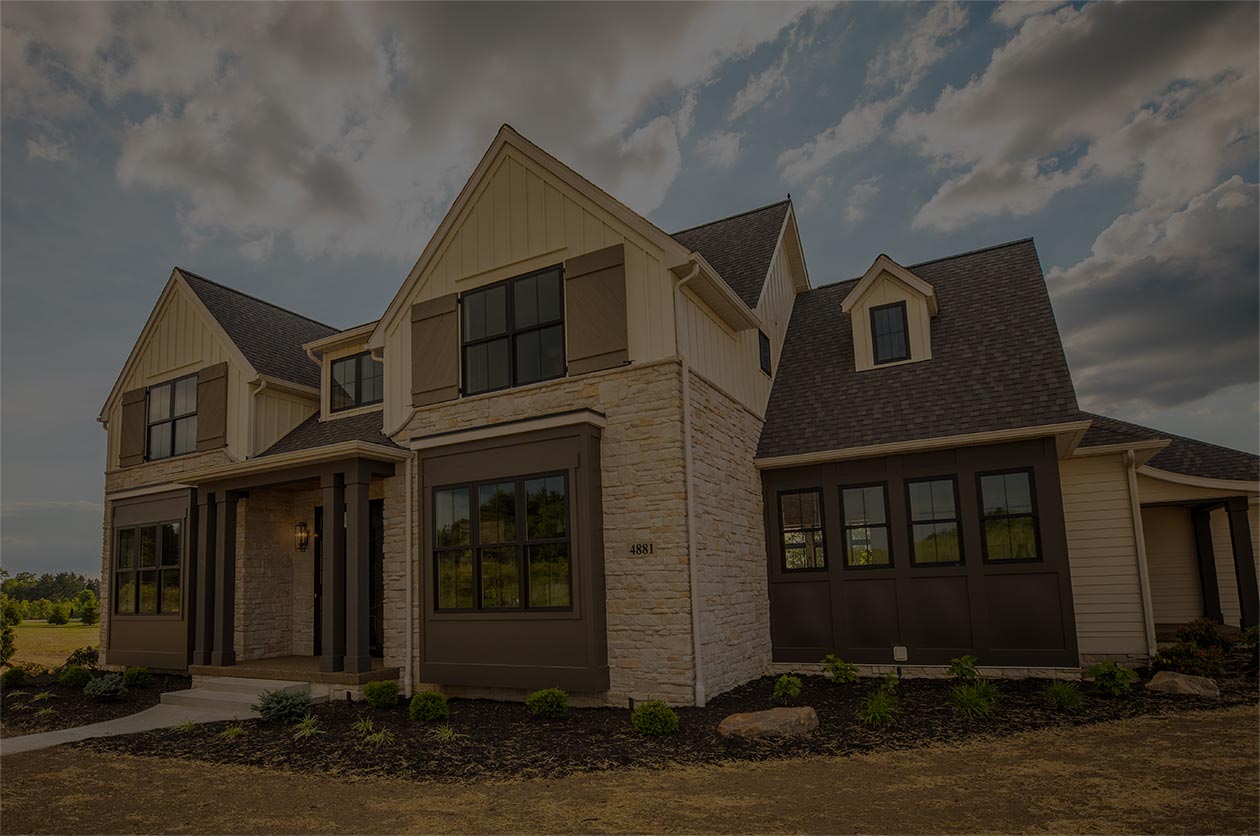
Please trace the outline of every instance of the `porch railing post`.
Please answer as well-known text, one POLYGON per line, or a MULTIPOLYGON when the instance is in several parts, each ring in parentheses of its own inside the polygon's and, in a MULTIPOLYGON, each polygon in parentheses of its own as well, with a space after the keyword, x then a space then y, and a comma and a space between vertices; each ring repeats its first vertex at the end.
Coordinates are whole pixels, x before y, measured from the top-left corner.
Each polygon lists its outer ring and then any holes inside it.
POLYGON ((350 672, 371 671, 370 639, 369 538, 369 497, 370 475, 365 468, 353 467, 346 475, 347 529, 344 583, 346 600, 346 654, 344 660, 344 670, 350 672))
POLYGON ((214 571, 216 554, 216 505, 214 492, 198 491, 198 516, 197 539, 193 585, 195 593, 194 607, 194 647, 192 663, 196 665, 211 665, 214 644, 214 616, 216 576, 214 571))
POLYGON ((211 655, 211 664, 217 666, 230 666, 235 664, 236 658, 234 642, 235 588, 237 518, 237 503, 240 497, 238 493, 231 491, 223 491, 216 515, 214 583, 214 648, 211 655))
POLYGON ((1248 515, 1248 504, 1245 498, 1227 500, 1226 504, 1238 592, 1240 615, 1240 625, 1244 630, 1260 622, 1260 592, 1258 588, 1253 546, 1248 515))
POLYGON ((1210 518, 1212 507, 1206 506, 1192 509, 1191 516, 1194 534, 1205 617, 1217 622, 1222 622, 1222 613, 1210 518))
POLYGON ((345 573, 346 531, 345 473, 328 471, 321 476, 321 487, 324 507, 322 555, 322 576, 323 580, 321 624, 322 628, 320 666, 321 672, 343 671, 346 643, 346 596, 345 573))

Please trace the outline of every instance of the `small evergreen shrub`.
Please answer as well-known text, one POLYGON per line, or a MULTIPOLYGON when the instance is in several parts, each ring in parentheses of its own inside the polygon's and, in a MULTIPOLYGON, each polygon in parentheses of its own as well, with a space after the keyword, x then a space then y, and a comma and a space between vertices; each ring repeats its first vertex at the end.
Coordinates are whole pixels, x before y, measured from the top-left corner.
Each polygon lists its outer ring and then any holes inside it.
POLYGON ((141 688, 146 686, 151 680, 151 674, 148 668, 143 666, 134 666, 126 669, 121 677, 124 685, 130 688, 141 688))
POLYGON ((63 686, 75 689, 80 689, 85 687, 92 678, 91 672, 87 668, 76 665, 72 665, 63 669, 58 678, 58 683, 63 686))
POLYGON ((1224 654, 1220 648, 1213 646, 1207 647, 1182 641, 1160 650, 1153 659, 1151 665, 1152 671, 1174 671, 1180 673, 1206 677, 1216 677, 1224 674, 1224 654))
POLYGON ((1047 704, 1054 710, 1065 712, 1072 712, 1079 709, 1084 698, 1075 682, 1057 680, 1052 682, 1046 687, 1045 696, 1047 704))
POLYGON ((98 647, 89 646, 73 650, 64 663, 65 666, 76 665, 87 668, 94 668, 98 664, 99 658, 99 651, 98 647))
POLYGON ((396 681, 386 680, 369 682, 364 687, 364 699, 372 708, 387 709, 396 707, 398 702, 399 689, 396 681))
POLYGON ((545 719, 560 719, 567 715, 568 707, 568 696, 566 692, 557 688, 549 688, 534 692, 528 696, 525 702, 530 711, 537 717, 545 719))
POLYGON ((102 702, 115 701, 120 701, 126 698, 128 694, 128 690, 123 683, 122 676, 116 673, 111 673, 104 676, 89 680, 83 689, 84 694, 91 699, 102 702))
POLYGON ((856 717, 859 722, 870 728, 881 728, 895 723, 901 714, 901 708, 895 690, 888 688, 885 684, 874 692, 857 708, 856 717))
POLYGON ((845 685, 856 684, 859 680, 858 669, 856 665, 845 662, 835 654, 828 654, 822 661, 825 671, 830 676, 832 683, 845 685))
POLYGON ((979 675, 976 666, 977 658, 973 655, 964 655, 950 661, 949 670, 949 674, 952 678, 968 682, 973 682, 979 679, 979 675))
POLYGON ((64 603, 57 603, 52 605, 49 609, 46 620, 48 624, 55 625, 63 625, 68 624, 70 617, 70 607, 64 603))
POLYGON ((1086 672, 1086 676, 1091 680, 1091 688, 1101 694, 1113 697, 1119 697, 1128 693, 1133 685, 1139 678, 1135 670, 1108 661, 1091 666, 1086 672))
POLYGON ((1218 624, 1209 618, 1199 618, 1180 627, 1176 634, 1177 643, 1188 643, 1204 649, 1215 648, 1223 651, 1229 648, 1231 643, 1220 630, 1218 624))
POLYGON ((674 733, 679 728, 679 717, 672 707, 661 701, 649 699, 636 704, 631 716, 632 727, 637 733, 647 736, 664 736, 674 733))
POLYGON ((430 722, 436 720, 449 718, 449 708, 446 697, 441 693, 434 691, 422 691, 414 695, 410 703, 408 712, 411 720, 422 722, 430 722))
POLYGON ((996 690, 988 681, 978 680, 957 685, 952 688, 949 695, 949 699, 956 712, 965 719, 972 721, 986 718, 992 714, 996 706, 996 690))
POLYGON ((263 720, 274 723, 295 723, 299 721, 307 714, 310 700, 307 693, 292 691, 275 690, 264 692, 259 699, 258 703, 250 706, 259 713, 263 720))
POLYGON ((786 705, 801 695, 802 683, 801 678, 791 675, 782 675, 775 683, 772 694, 772 700, 786 705))
POLYGON ((22 668, 12 667, 5 670, 0 676, 0 685, 6 689, 22 687, 27 681, 27 672, 22 668))

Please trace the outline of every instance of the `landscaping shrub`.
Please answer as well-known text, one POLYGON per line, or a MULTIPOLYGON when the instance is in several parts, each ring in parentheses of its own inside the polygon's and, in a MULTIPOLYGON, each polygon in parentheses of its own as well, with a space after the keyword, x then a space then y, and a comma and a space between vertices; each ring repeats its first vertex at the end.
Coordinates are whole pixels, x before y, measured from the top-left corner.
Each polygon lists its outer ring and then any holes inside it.
POLYGON ((130 688, 138 688, 145 687, 151 679, 151 674, 148 668, 143 666, 133 666, 126 669, 122 676, 122 681, 124 685, 130 688))
POLYGON ((76 665, 88 668, 94 668, 98 664, 99 658, 99 651, 98 647, 89 646, 73 650, 63 665, 68 666, 76 665))
POLYGON ((1087 677, 1091 680, 1091 687, 1099 693, 1114 697, 1119 697, 1128 693, 1134 682, 1138 680, 1138 674, 1132 669, 1118 665, 1110 660, 1090 667, 1086 672, 1087 677))
POLYGON ((91 679, 83 688, 84 694, 91 699, 102 702, 124 700, 129 693, 123 683, 122 676, 116 673, 111 673, 102 677, 91 679))
POLYGON ((395 740, 393 733, 387 729, 383 729, 366 735, 363 740, 364 743, 375 746, 383 746, 392 745, 395 740))
POLYGON ((1076 683, 1067 681, 1057 680, 1052 682, 1046 687, 1045 696, 1047 704, 1052 708, 1059 711, 1071 712, 1079 709, 1083 701, 1083 697, 1076 683))
POLYGON ((845 662, 835 654, 828 654, 822 661, 825 671, 830 677, 834 684, 856 684, 859 680, 858 669, 856 665, 845 662))
POLYGON ((99 602, 96 595, 89 589, 82 589, 75 600, 74 611, 84 625, 93 625, 99 622, 99 602))
POLYGON ((896 696, 900 684, 900 679, 896 673, 891 671, 884 676, 880 689, 896 696))
POLYGON ((546 719, 559 719, 564 717, 568 710, 568 696, 566 692, 557 688, 548 688, 531 693, 525 701, 526 705, 535 716, 546 719))
POLYGON ((422 691, 414 695, 409 706, 409 716, 412 721, 427 722, 449 718, 449 708, 445 695, 435 691, 422 691))
POLYGON ((432 731, 431 736, 440 743, 448 743, 465 736, 459 733, 448 723, 444 723, 439 725, 432 731))
POLYGON ((1224 674, 1224 655, 1221 649, 1215 646, 1206 647, 1183 641, 1160 650, 1153 659, 1151 665, 1152 671, 1174 671, 1180 673, 1206 677, 1216 677, 1224 674))
POLYGON ((21 621, 23 617, 23 608, 20 602, 6 599, 0 609, 0 664, 8 664, 16 650, 16 634, 14 629, 21 621))
POLYGON ((1260 645, 1260 625, 1253 625, 1245 630, 1239 638, 1237 644, 1246 647, 1254 647, 1260 645))
POLYGON ((801 695, 802 683, 801 678, 791 675, 782 675, 775 683, 772 694, 772 700, 785 705, 801 695))
POLYGON ((361 716, 356 719, 352 725, 353 729, 358 733, 366 735, 375 732, 374 722, 371 717, 361 716))
POLYGON ((58 678, 58 683, 68 688, 80 689, 85 687, 92 678, 91 671, 84 667, 77 665, 70 665, 63 669, 58 678))
POLYGON ((674 733, 679 728, 679 719, 677 713, 667 704, 659 700, 648 699, 635 705, 631 715, 632 728, 638 733, 647 736, 662 736, 674 733))
POLYGON ((218 733, 218 737, 224 740, 231 741, 244 734, 245 730, 242 724, 239 722, 225 728, 218 733))
POLYGON ((386 681, 375 681, 367 683, 364 687, 364 699, 372 708, 387 709, 397 707, 399 691, 396 681, 388 680, 386 681))
POLYGON ((309 705, 309 694, 296 691, 276 690, 264 692, 261 696, 258 703, 250 707, 259 712, 263 720, 274 723, 294 723, 300 721, 307 713, 309 705))
POLYGON ((27 680, 27 673, 23 668, 11 667, 4 671, 0 676, 0 685, 6 689, 17 688, 25 684, 27 680))
POLYGON ((52 605, 49 609, 46 620, 48 624, 57 625, 64 625, 68 623, 70 619, 70 609, 67 604, 58 602, 52 605))
POLYGON ((1199 618, 1180 627, 1176 634, 1177 643, 1189 643, 1201 648, 1216 648, 1223 651, 1229 648, 1231 643, 1220 630, 1217 623, 1207 618, 1199 618))
POLYGON ((949 674, 953 678, 965 681, 975 681, 979 679, 979 675, 976 666, 977 658, 973 655, 964 655, 964 656, 952 659, 949 666, 949 674))
POLYGON ((988 681, 978 680, 954 686, 950 691, 949 698, 955 710, 959 715, 968 720, 976 720, 985 718, 991 715, 996 705, 996 689, 988 681))
POLYGON ((901 713, 901 709, 895 691, 884 685, 871 694, 859 707, 856 713, 856 717, 860 723, 871 728, 879 728, 895 723, 901 713))
POLYGON ((318 718, 308 713, 294 726, 293 740, 300 740, 319 735, 325 734, 325 731, 319 727, 318 718))

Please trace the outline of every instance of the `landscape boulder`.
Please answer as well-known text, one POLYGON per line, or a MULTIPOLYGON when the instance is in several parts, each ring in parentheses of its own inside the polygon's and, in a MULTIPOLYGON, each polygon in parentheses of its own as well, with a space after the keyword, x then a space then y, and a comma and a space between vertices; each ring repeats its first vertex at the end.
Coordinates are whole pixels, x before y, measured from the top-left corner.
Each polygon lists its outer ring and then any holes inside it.
POLYGON ((718 732, 723 735, 747 738, 772 737, 784 737, 805 734, 819 727, 818 716, 812 707, 781 707, 762 711, 734 714, 727 717, 718 725, 718 732))
POLYGON ((1207 697, 1218 697, 1220 693, 1219 688, 1215 682, 1209 678, 1168 671, 1159 671, 1145 687, 1149 690, 1158 691, 1166 693, 1207 697))

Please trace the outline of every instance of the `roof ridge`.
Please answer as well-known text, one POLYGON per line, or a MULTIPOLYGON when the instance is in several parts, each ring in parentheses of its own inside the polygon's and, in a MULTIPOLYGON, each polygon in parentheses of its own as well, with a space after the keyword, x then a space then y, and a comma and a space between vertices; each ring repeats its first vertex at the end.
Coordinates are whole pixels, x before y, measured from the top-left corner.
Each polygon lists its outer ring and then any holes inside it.
POLYGON ((305 320, 313 324, 327 328, 334 332, 338 332, 342 330, 335 327, 274 303, 200 275, 177 265, 175 269, 187 277, 191 277, 215 286, 219 288, 275 309, 282 312, 305 320))
POLYGON ((1035 241, 1031 235, 1023 238, 1013 240, 1002 243, 990 245, 950 255, 927 260, 910 265, 903 265, 907 269, 911 269, 939 262, 978 254, 993 250, 1014 246, 1020 244, 1035 241))
POLYGON ((728 221, 751 214, 775 207, 784 204, 790 204, 791 200, 790 196, 784 199, 758 207, 746 210, 721 218, 703 223, 687 228, 670 233, 671 237, 712 225, 728 221))

